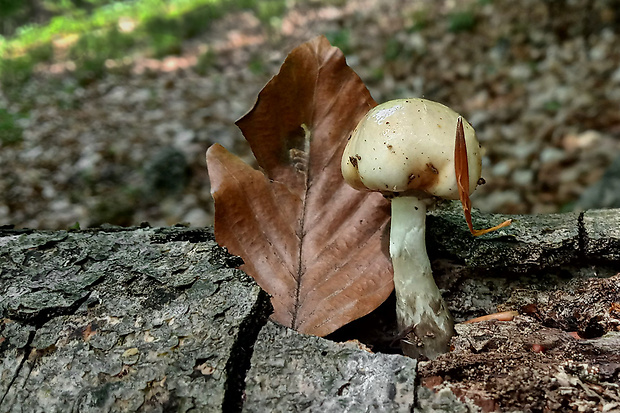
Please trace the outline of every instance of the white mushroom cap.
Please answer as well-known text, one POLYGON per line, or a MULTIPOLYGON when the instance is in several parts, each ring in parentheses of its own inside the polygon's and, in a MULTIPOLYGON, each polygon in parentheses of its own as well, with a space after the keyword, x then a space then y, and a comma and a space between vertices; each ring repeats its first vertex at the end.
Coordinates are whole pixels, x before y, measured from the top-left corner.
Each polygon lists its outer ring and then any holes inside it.
MULTIPOLYGON (((358 124, 344 150, 341 166, 343 176, 347 183, 357 189, 364 190, 379 191, 385 194, 407 192, 422 198, 432 196, 448 199, 460 199, 456 179, 454 158, 456 127, 459 115, 451 109, 439 103, 423 99, 412 98, 388 101, 370 110, 358 124)), ((467 148, 470 185, 470 195, 476 187, 481 174, 481 151, 473 127, 463 119, 463 125, 467 148)))

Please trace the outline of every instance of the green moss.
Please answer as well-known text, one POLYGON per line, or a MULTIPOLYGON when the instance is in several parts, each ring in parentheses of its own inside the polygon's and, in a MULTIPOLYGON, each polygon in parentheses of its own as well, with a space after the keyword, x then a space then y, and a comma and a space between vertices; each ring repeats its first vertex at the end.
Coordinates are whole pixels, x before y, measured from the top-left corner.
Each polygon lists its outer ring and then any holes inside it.
POLYGON ((282 0, 261 0, 263 1, 258 1, 254 7, 256 12, 256 14, 260 21, 267 24, 273 24, 274 19, 278 19, 282 17, 285 13, 287 8, 286 1, 282 0))
POLYGON ((378 81, 384 78, 384 68, 382 67, 377 67, 373 69, 371 73, 371 79, 374 81, 378 81))
POLYGON ((266 73, 265 65, 264 64, 262 60, 258 57, 253 57, 250 61, 248 65, 249 68, 252 73, 256 75, 262 75, 266 73))
POLYGON ((403 50, 403 46, 401 42, 400 42, 394 38, 390 38, 386 43, 384 49, 384 57, 386 61, 393 61, 397 59, 401 54, 403 50))
POLYGON ((226 9, 222 4, 209 4, 198 8, 197 9, 185 14, 181 17, 182 23, 183 37, 188 38, 194 37, 202 33, 208 29, 212 21, 220 18, 225 15, 226 9))
POLYGON ((195 71, 202 76, 204 76, 214 67, 216 63, 217 57, 215 53, 212 49, 208 49, 207 51, 201 54, 198 58, 197 63, 194 68, 195 71))
POLYGON ((407 27, 407 31, 411 33, 419 31, 424 29, 428 24, 428 12, 425 10, 420 10, 415 12, 411 16, 411 24, 407 27))
POLYGON ((332 31, 325 33, 326 38, 329 40, 332 45, 341 49, 344 54, 351 53, 352 49, 350 43, 350 31, 347 29, 339 29, 341 30, 332 31))
POLYGON ((19 86, 26 82, 31 76, 33 71, 34 61, 27 55, 12 59, 0 59, 0 84, 6 88, 19 86))
MULTIPOLYGON (((181 53, 183 40, 197 36, 210 28, 211 22, 222 17, 227 13, 247 9, 253 10, 258 18, 270 28, 277 26, 292 3, 286 0, 137 0, 130 1, 96 0, 71 0, 61 1, 43 0, 42 8, 53 15, 44 25, 26 24, 15 30, 11 38, 0 38, 0 84, 6 87, 20 86, 30 78, 36 64, 45 61, 53 61, 55 57, 52 43, 54 39, 77 35, 80 39, 68 49, 68 58, 74 61, 76 67, 75 76, 80 84, 86 84, 107 74, 106 59, 117 60, 115 67, 123 67, 118 61, 123 57, 148 49, 155 58, 162 58, 168 55, 181 53), (136 27, 130 32, 119 32, 118 25, 121 18, 136 21, 136 27)), ((200 71, 205 71, 212 60, 212 55, 205 55, 202 61, 200 71)), ((348 32, 337 36, 344 47, 348 41, 348 32)), ((0 0, 0 15, 4 2, 10 2, 14 7, 18 2, 11 0, 0 0)), ((319 0, 319 3, 329 3, 329 0, 319 0)))
POLYGON ((109 59, 119 59, 123 57, 126 51, 132 47, 135 43, 135 39, 128 34, 119 32, 116 27, 106 31, 99 31, 88 33, 80 37, 76 44, 69 50, 69 58, 75 62, 76 66, 75 76, 82 85, 91 81, 102 77, 106 72, 105 62, 109 59))
POLYGON ((152 41, 151 47, 153 52, 153 57, 160 59, 166 56, 173 55, 180 55, 182 51, 182 40, 178 36, 171 34, 163 33, 154 35, 151 39, 152 41))
POLYGON ((561 109, 561 103, 555 100, 551 100, 544 103, 544 109, 549 112, 554 113, 561 109))
POLYGON ((476 24, 476 17, 473 11, 457 11, 459 12, 450 13, 448 16, 448 30, 455 33, 459 32, 472 31, 476 24))
POLYGON ((23 131, 21 127, 17 124, 18 115, 11 114, 6 110, 0 107, 0 144, 4 146, 5 145, 12 145, 17 144, 21 142, 23 138, 23 131))

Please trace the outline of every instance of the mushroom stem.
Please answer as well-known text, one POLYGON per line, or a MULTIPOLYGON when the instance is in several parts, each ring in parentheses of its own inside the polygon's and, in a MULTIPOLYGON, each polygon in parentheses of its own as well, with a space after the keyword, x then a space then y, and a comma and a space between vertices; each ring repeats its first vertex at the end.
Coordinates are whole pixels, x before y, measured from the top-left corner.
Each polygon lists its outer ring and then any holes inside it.
POLYGON ((396 299, 396 313, 399 331, 402 336, 401 347, 406 355, 416 358, 421 356, 432 359, 448 351, 449 342, 454 333, 453 321, 445 303, 433 277, 425 243, 425 231, 426 209, 430 199, 419 199, 414 196, 395 196, 391 202, 392 215, 391 220, 390 250, 394 271, 394 279, 396 299))

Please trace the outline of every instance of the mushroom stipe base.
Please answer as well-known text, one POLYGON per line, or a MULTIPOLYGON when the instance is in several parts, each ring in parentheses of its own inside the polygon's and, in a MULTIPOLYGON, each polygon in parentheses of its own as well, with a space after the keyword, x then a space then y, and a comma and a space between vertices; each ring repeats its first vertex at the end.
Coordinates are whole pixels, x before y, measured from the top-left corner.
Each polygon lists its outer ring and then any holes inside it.
POLYGON ((394 278, 396 298, 396 312, 399 333, 404 335, 400 345, 404 354, 417 358, 425 357, 431 359, 447 351, 450 339, 454 333, 454 328, 452 318, 433 277, 430 262, 426 251, 425 234, 425 226, 427 205, 431 199, 421 199, 411 196, 396 196, 391 201, 392 215, 390 241, 390 253, 394 269, 394 278))

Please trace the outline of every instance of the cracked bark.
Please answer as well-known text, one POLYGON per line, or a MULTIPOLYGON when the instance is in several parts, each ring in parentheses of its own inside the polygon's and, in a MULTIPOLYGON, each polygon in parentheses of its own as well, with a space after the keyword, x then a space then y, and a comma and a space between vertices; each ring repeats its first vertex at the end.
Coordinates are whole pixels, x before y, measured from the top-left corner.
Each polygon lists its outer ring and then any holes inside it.
POLYGON ((0 301, 0 349, 3 361, 0 382, 3 396, 0 411, 37 411, 54 412, 77 411, 231 411, 240 410, 245 373, 249 365, 251 346, 270 312, 268 296, 243 273, 230 267, 239 261, 217 246, 210 229, 162 228, 107 229, 74 232, 0 231, 0 290, 2 294, 0 301))
MULTIPOLYGON (((473 409, 472 404, 446 387, 427 391, 415 384, 420 365, 402 356, 370 353, 354 343, 340 344, 320 338, 304 336, 267 321, 270 310, 268 298, 243 272, 233 269, 241 262, 216 245, 211 229, 165 228, 109 228, 75 231, 0 230, 0 412, 27 411, 63 412, 68 411, 297 411, 410 411, 416 403, 416 409, 473 409)), ((478 238, 470 237, 459 206, 445 203, 442 209, 429 213, 427 243, 436 278, 457 321, 503 309, 521 309, 524 303, 539 305, 529 322, 542 324, 561 313, 561 304, 548 311, 552 304, 569 300, 560 293, 575 294, 577 284, 613 276, 620 270, 620 210, 515 217, 512 227, 478 238)), ((600 333, 590 322, 603 323, 593 309, 591 317, 544 328, 573 328, 600 333)), ((498 223, 506 217, 474 213, 476 226, 498 223)), ((618 350, 597 340, 590 345, 609 355, 618 350)), ((476 326, 460 333, 477 335, 476 326)), ((421 371, 440 372, 425 364, 421 371)), ((355 337, 364 340, 364 333, 357 331, 355 337)))

